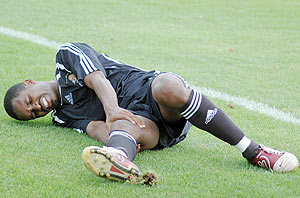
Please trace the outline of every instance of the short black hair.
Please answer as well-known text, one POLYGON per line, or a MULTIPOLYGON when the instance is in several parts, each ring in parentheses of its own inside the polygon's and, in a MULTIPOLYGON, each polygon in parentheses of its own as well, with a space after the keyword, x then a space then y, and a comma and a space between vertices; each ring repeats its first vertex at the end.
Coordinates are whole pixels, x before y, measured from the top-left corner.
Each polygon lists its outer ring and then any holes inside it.
POLYGON ((20 120, 17 116, 13 109, 12 103, 13 99, 19 96, 20 92, 23 92, 21 91, 25 90, 25 86, 23 82, 14 85, 8 89, 4 98, 4 107, 6 111, 9 116, 15 119, 20 120))

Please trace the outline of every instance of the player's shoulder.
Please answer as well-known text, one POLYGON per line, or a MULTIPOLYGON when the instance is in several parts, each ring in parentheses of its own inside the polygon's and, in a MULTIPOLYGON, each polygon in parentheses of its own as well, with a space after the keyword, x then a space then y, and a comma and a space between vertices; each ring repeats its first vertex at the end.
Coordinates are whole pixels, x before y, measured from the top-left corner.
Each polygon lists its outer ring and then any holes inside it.
POLYGON ((64 125, 67 121, 66 117, 64 117, 61 113, 60 115, 60 111, 55 109, 54 109, 51 115, 52 117, 52 123, 57 126, 64 126, 64 125))

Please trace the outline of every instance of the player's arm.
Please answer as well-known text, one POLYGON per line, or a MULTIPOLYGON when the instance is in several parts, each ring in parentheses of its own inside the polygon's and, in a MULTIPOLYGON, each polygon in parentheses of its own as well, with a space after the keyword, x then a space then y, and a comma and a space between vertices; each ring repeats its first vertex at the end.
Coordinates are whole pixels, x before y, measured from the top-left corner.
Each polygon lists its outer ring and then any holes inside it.
POLYGON ((108 130, 110 130, 110 126, 113 122, 117 120, 124 119, 129 121, 134 124, 136 124, 141 127, 139 128, 143 128, 145 127, 143 121, 129 111, 118 106, 117 96, 113 88, 108 80, 105 76, 102 71, 95 71, 93 72, 88 74, 84 79, 84 81, 85 85, 94 90, 103 105, 106 116, 106 126, 108 130))
MULTIPOLYGON (((103 104, 106 116, 106 125, 109 131, 111 123, 115 121, 120 119, 124 119, 136 124, 143 128, 144 126, 143 122, 136 116, 129 111, 125 109, 119 108, 116 94, 110 83, 106 78, 105 74, 105 70, 102 64, 98 58, 98 53, 94 49, 89 46, 85 44, 79 43, 68 43, 61 46, 58 51, 56 57, 57 67, 63 70, 74 73, 78 80, 78 81, 82 81, 85 85, 94 90, 102 104, 103 104)), ((56 77, 59 78, 59 72, 56 77)))

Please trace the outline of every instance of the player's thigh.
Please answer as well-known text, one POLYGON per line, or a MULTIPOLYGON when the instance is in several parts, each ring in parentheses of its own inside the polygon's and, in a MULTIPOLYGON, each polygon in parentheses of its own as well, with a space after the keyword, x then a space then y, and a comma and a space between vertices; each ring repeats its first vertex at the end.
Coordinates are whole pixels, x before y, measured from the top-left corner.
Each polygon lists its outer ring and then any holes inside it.
POLYGON ((114 122, 111 126, 111 131, 116 130, 122 130, 127 132, 133 136, 137 142, 137 143, 141 145, 141 150, 146 150, 154 148, 158 143, 159 141, 159 130, 156 124, 151 120, 147 118, 141 116, 137 116, 141 119, 142 119, 146 127, 142 129, 139 127, 126 120, 118 120, 114 122))

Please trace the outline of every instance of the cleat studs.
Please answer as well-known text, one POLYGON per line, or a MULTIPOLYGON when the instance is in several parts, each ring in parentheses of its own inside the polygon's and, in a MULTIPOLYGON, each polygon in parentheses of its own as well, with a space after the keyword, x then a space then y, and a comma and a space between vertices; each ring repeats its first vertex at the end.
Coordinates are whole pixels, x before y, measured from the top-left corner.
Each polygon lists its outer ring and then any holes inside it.
POLYGON ((99 154, 101 154, 101 150, 100 151, 99 149, 95 151, 99 154))
POLYGON ((131 173, 135 175, 136 174, 137 174, 135 170, 131 170, 131 173))
POLYGON ((108 173, 107 172, 106 177, 110 177, 110 174, 108 173))
POLYGON ((107 160, 103 160, 103 162, 101 163, 106 164, 107 162, 107 160))
POLYGON ((105 173, 101 172, 98 174, 102 177, 105 175, 103 174, 105 173))
POLYGON ((97 161, 98 163, 98 159, 96 157, 93 161, 96 163, 97 161))
POLYGON ((107 153, 106 156, 106 158, 110 159, 111 157, 111 155, 107 153))
POLYGON ((110 158, 110 161, 113 162, 115 161, 114 158, 110 158))
POLYGON ((90 152, 91 153, 95 153, 95 149, 91 149, 90 152))
POLYGON ((100 169, 103 170, 104 170, 104 166, 101 166, 100 169))

